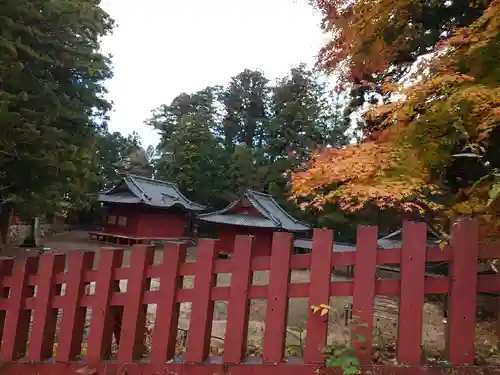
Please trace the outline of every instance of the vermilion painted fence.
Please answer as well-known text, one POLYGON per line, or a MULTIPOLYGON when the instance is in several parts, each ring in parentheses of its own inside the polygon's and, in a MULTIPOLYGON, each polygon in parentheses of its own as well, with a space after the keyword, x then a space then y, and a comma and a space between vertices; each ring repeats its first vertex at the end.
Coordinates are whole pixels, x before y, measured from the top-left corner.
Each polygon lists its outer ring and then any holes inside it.
MULTIPOLYGON (((477 276, 477 259, 500 258, 500 246, 479 244, 477 222, 465 219, 453 225, 451 245, 444 248, 426 248, 426 226, 419 223, 404 223, 402 249, 377 250, 377 227, 359 227, 356 252, 332 252, 333 231, 315 229, 312 254, 292 255, 292 236, 286 233, 275 233, 271 257, 251 257, 252 238, 238 237, 232 259, 217 261, 214 240, 200 240, 195 264, 184 262, 185 250, 181 245, 171 244, 164 247, 162 263, 153 265, 153 248, 139 245, 133 248, 129 267, 122 267, 123 250, 101 249, 97 270, 92 269, 94 254, 87 252, 71 252, 67 263, 65 254, 48 254, 19 261, 5 259, 0 261, 0 282, 2 294, 0 301, 0 327, 2 340, 0 350, 0 374, 64 374, 76 372, 82 374, 192 374, 209 375, 226 373, 237 374, 310 374, 320 372, 323 360, 321 349, 326 342, 327 318, 309 312, 303 362, 283 360, 285 340, 288 298, 308 297, 310 305, 328 303, 329 296, 353 296, 353 314, 369 326, 358 328, 371 347, 374 296, 400 296, 399 335, 397 357, 402 366, 384 367, 369 367, 373 373, 420 371, 424 294, 449 294, 449 363, 454 366, 473 365, 474 357, 476 292, 500 292, 500 275, 477 276), (261 361, 249 363, 245 358, 250 299, 268 299, 263 355, 261 361), (228 317, 223 358, 208 358, 214 301, 228 301, 228 317), (192 302, 187 351, 182 362, 174 356, 180 302, 192 302), (157 311, 150 358, 142 358, 145 327, 145 304, 157 304, 157 311), (424 264, 430 262, 450 262, 451 277, 424 278, 424 264), (380 280, 376 278, 376 264, 401 264, 401 280, 380 280), (331 267, 355 265, 354 281, 331 282, 331 267), (290 284, 290 271, 294 269, 311 269, 310 283, 290 284), (86 356, 80 359, 86 308, 92 308, 86 356), (270 270, 269 286, 251 285, 252 271, 270 270), (230 287, 215 287, 214 280, 217 273, 232 273, 230 287), (117 360, 109 362, 112 337, 114 330, 120 338, 117 360), (181 280, 185 275, 195 275, 194 289, 182 289, 181 280), (62 312, 55 357, 52 359, 59 308, 62 312), (128 280, 126 293, 116 292, 117 280, 128 280), (149 284, 150 278, 160 278, 159 291, 150 291, 149 284), (95 293, 89 296, 87 285, 96 281, 95 293), (18 359, 27 349, 26 362, 18 359)), ((489 372, 491 368, 459 367, 454 372, 489 372)), ((365 353, 361 358, 368 367, 369 356, 365 353)), ((429 368, 426 372, 441 372, 445 370, 429 368)))

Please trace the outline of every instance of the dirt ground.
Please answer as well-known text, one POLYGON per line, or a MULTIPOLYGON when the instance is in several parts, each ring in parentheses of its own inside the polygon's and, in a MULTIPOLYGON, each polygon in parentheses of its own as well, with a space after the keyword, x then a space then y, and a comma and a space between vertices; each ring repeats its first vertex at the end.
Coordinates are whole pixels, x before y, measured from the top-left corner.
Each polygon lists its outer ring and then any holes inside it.
MULTIPOLYGON (((399 304, 398 298, 377 297, 374 306, 374 350, 384 351, 386 357, 390 360, 395 356, 395 343, 397 339, 399 304)), ((442 309, 439 305, 432 303, 426 303, 424 307, 424 320, 422 328, 422 340, 423 356, 430 358, 443 358, 446 347, 446 325, 442 309)), ((289 304, 287 325, 288 329, 286 350, 288 355, 300 355, 305 335, 305 325, 309 308, 307 298, 290 299, 289 304)), ((46 239, 44 245, 59 251, 97 251, 96 265, 98 261, 98 250, 104 245, 88 241, 87 232, 74 231, 61 234, 46 239)), ((251 305, 250 321, 248 336, 248 354, 260 355, 263 345, 263 335, 265 328, 266 300, 252 300, 251 305)), ((346 340, 346 307, 352 301, 352 297, 331 297, 330 302, 332 309, 329 318, 328 343, 339 342, 346 340)), ((212 351, 216 354, 221 354, 223 350, 227 312, 227 302, 216 302, 212 330, 212 351)), ((480 323, 477 327, 477 351, 489 353, 492 349, 496 351, 498 339, 492 332, 492 323, 480 323)), ((189 303, 183 303, 181 307, 181 312, 178 326, 181 332, 186 331, 189 326, 191 307, 189 303)), ((309 271, 292 271, 291 278, 292 283, 309 283, 310 276, 309 271)), ((254 272, 253 285, 267 285, 269 281, 269 271, 254 272)), ((229 286, 231 274, 219 274, 217 278, 217 286, 229 286)), ((148 320, 153 324, 156 317, 155 306, 148 306, 148 320)), ((195 261, 196 256, 196 248, 188 248, 187 262, 195 261)), ((194 284, 194 277, 185 277, 183 288, 192 288, 194 284)), ((130 249, 125 248, 125 254, 124 265, 128 265, 130 258, 130 249)), ((333 274, 332 281, 348 280, 347 277, 333 274)), ((156 252, 155 257, 155 263, 161 263, 161 252, 156 252)), ((152 280, 152 288, 159 287, 159 280, 152 280)), ((126 290, 126 281, 121 283, 122 292, 126 290)), ((114 247, 108 245, 104 247, 114 247)))

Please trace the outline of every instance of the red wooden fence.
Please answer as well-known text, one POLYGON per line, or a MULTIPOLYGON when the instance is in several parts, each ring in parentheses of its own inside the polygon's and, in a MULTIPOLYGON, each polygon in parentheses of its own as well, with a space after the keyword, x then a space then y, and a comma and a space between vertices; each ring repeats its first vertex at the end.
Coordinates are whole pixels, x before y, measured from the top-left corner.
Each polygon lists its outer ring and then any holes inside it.
MULTIPOLYGON (((162 264, 153 264, 153 248, 139 245, 133 248, 129 267, 122 267, 123 251, 105 248, 100 251, 97 269, 92 269, 94 254, 87 252, 71 252, 66 260, 66 254, 48 254, 17 261, 6 259, 0 260, 0 334, 2 338, 0 349, 0 372, 7 374, 64 374, 76 371, 82 374, 202 374, 274 374, 278 371, 295 374, 317 374, 323 363, 322 348, 326 344, 327 318, 309 312, 303 362, 283 360, 288 298, 308 297, 310 305, 328 303, 329 296, 353 296, 353 311, 368 327, 357 327, 371 345, 374 296, 400 296, 399 336, 397 355, 400 366, 371 368, 372 372, 420 371, 424 294, 449 294, 449 363, 454 366, 473 365, 474 357, 476 292, 500 292, 500 275, 477 276, 477 259, 500 258, 500 245, 479 245, 477 222, 465 219, 453 225, 451 245, 441 248, 426 248, 426 226, 419 223, 404 223, 402 249, 377 250, 377 227, 359 227, 356 252, 332 252, 333 231, 327 230, 314 230, 312 254, 292 255, 292 236, 287 233, 275 233, 271 257, 251 257, 252 238, 238 237, 232 259, 217 260, 214 240, 200 240, 195 263, 185 263, 185 248, 180 244, 165 245, 162 264), (245 358, 250 299, 268 299, 263 355, 260 361, 250 363, 245 358), (214 301, 228 301, 228 318, 223 358, 208 358, 214 301), (174 358, 180 302, 192 302, 187 351, 183 360, 174 358), (157 311, 150 358, 144 358, 145 304, 157 304, 157 311), (450 262, 451 277, 428 278, 424 276, 425 262, 450 262), (401 280, 381 280, 376 278, 376 264, 401 264, 401 280), (331 281, 331 267, 355 265, 354 281, 331 281), (310 283, 290 283, 290 271, 295 269, 311 269, 310 283), (81 358, 86 308, 92 308, 86 355, 81 358), (270 270, 269 285, 252 285, 252 272, 270 270), (232 273, 230 287, 217 287, 213 282, 217 273, 232 273), (120 338, 117 358, 109 362, 113 331, 120 338), (194 289, 183 289, 181 281, 186 275, 195 275, 194 289), (117 292, 117 280, 128 280, 126 293, 117 292), (152 291, 149 287, 151 278, 160 278, 160 290, 152 291), (88 293, 90 281, 96 283, 94 295, 88 293), (56 332, 58 331, 55 358, 52 358, 56 332), (62 311, 62 317, 57 330, 58 312, 62 311)), ((470 367, 466 373, 491 371, 470 367)), ((368 366, 369 355, 364 354, 361 360, 368 366)), ((431 368, 426 371, 443 371, 431 368)))

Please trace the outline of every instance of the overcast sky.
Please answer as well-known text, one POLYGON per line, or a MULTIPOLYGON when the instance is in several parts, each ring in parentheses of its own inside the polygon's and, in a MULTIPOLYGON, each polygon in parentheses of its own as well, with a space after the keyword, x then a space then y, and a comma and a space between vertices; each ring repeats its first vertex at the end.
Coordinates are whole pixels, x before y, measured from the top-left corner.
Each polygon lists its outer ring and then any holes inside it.
POLYGON ((303 62, 312 64, 324 38, 320 32, 318 15, 314 14, 306 0, 102 0, 101 6, 116 20, 118 26, 113 35, 102 41, 103 52, 113 54, 114 78, 107 84, 110 99, 114 102, 114 110, 111 114, 110 130, 128 134, 135 130, 142 135, 145 146, 157 143, 158 137, 155 132, 143 124, 152 109, 171 100, 181 92, 191 93, 210 85, 225 84, 231 77, 246 68, 263 70, 268 78, 273 79, 286 74, 290 67, 303 62))

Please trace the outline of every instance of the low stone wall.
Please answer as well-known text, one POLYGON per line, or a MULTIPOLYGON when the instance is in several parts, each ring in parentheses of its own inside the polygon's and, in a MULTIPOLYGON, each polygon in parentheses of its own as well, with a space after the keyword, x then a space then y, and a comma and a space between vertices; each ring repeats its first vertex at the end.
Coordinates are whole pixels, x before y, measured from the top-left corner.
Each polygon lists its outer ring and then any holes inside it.
MULTIPOLYGON (((25 239, 30 236, 31 230, 31 225, 11 225, 9 229, 9 243, 14 246, 22 244, 25 239)), ((40 237, 43 237, 47 233, 48 233, 51 227, 50 224, 40 224, 40 237)))

